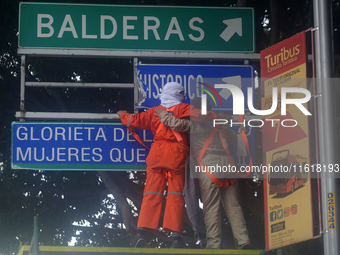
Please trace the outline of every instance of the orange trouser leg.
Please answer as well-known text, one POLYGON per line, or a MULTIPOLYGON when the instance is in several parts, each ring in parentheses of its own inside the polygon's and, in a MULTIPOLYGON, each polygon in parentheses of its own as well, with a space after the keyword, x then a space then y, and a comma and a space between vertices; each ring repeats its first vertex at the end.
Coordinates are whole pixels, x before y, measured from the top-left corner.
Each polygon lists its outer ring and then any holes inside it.
POLYGON ((144 194, 138 221, 137 227, 143 227, 156 230, 159 226, 159 222, 162 208, 163 196, 166 184, 166 176, 162 169, 152 169, 147 166, 147 174, 146 185, 144 190, 144 194))
POLYGON ((185 208, 185 204, 184 199, 182 194, 184 187, 184 171, 179 173, 174 173, 170 171, 168 173, 168 191, 166 204, 163 225, 163 229, 166 231, 170 231, 183 232, 183 216, 185 208))

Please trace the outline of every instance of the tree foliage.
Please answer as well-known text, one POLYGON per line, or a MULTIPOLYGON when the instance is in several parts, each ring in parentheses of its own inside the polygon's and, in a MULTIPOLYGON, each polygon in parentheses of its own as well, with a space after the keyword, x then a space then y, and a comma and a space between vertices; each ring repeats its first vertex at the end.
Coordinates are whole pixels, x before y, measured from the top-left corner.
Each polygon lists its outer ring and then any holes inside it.
MULTIPOLYGON (((129 242, 135 231, 138 212, 140 207, 145 176, 143 172, 133 173, 129 172, 61 171, 53 171, 11 170, 10 162, 11 140, 11 122, 15 120, 15 112, 20 109, 20 58, 17 54, 18 12, 19 1, 1 0, 0 7, 2 21, 0 27, 0 183, 0 254, 15 254, 20 244, 30 244, 33 231, 33 216, 39 215, 40 245, 67 245, 73 236, 78 238, 76 245, 87 246, 129 246, 129 242)), ((78 1, 72 3, 164 5, 212 6, 228 7, 245 6, 255 8, 255 24, 257 52, 275 43, 291 36, 312 26, 312 1, 272 0, 214 0, 210 1, 194 0, 178 0, 166 1, 162 0, 78 1)), ((132 59, 111 59, 47 58, 27 57, 26 81, 69 82, 108 82, 112 83, 133 82, 132 59)), ((133 112, 133 91, 129 89, 113 89, 39 88, 26 88, 25 109, 30 111, 81 112, 111 113, 123 109, 133 112)), ((260 249, 264 247, 263 193, 261 184, 248 180, 240 183, 241 199, 249 229, 251 238, 257 242, 260 249)), ((155 235, 150 245, 154 247, 168 247, 169 238, 161 232, 155 235)), ((339 15, 334 15, 335 45, 339 40, 338 26, 340 22, 339 15)), ((186 218, 185 235, 192 238, 192 232, 188 219, 186 218)), ((230 228, 225 220, 224 231, 231 241, 230 228)), ((338 14, 340 10, 339 1, 333 1, 334 12, 338 14)), ((217 64, 231 63, 227 61, 210 61, 217 64)), ((200 62, 191 60, 183 63, 195 63, 200 62)), ((259 71, 259 63, 254 61, 255 65, 259 71)), ((335 52, 339 54, 339 47, 335 47, 335 52)))

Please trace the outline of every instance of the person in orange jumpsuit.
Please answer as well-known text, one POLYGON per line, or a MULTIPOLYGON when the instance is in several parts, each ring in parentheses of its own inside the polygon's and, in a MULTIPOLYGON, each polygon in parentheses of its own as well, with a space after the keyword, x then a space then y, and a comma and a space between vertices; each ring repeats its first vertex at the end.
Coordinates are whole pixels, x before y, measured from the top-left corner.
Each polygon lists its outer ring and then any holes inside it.
MULTIPOLYGON (((168 127, 161 123, 154 107, 144 112, 137 114, 130 114, 125 111, 118 111, 117 114, 120 115, 121 122, 128 127, 143 129, 141 130, 151 129, 154 136, 154 142, 151 146, 149 154, 146 159, 147 169, 147 175, 145 189, 137 226, 137 232, 134 242, 134 247, 144 247, 146 240, 146 232, 152 230, 158 230, 162 208, 163 196, 166 187, 168 181, 168 189, 165 209, 163 223, 163 231, 172 231, 173 240, 171 248, 182 248, 186 247, 182 238, 183 222, 183 216, 185 208, 185 204, 183 196, 185 169, 185 162, 188 155, 189 149, 187 145, 187 134, 183 133, 177 133, 168 127)), ((175 82, 169 82, 164 87, 160 94, 161 106, 163 107, 174 116, 178 118, 190 118, 190 105, 182 102, 184 101, 184 88, 179 84, 175 82)))

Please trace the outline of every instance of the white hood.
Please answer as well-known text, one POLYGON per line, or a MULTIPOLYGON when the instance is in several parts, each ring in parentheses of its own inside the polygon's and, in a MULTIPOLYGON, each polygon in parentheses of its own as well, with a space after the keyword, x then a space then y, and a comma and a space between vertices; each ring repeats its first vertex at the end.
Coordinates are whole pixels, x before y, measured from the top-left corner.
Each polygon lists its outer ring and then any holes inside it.
POLYGON ((162 90, 161 88, 161 96, 160 94, 161 105, 165 107, 166 108, 171 108, 171 107, 181 103, 184 101, 184 90, 183 86, 176 82, 170 82, 166 84, 162 90))

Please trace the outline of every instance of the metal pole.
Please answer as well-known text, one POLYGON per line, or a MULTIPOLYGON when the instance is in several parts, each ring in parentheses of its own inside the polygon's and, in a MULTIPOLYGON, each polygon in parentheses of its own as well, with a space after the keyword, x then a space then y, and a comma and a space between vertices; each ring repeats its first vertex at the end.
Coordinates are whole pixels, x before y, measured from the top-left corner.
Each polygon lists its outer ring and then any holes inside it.
MULTIPOLYGON (((316 28, 311 29, 311 33, 312 55, 312 65, 313 77, 312 75, 313 81, 313 94, 314 99, 313 100, 314 115, 315 131, 314 129, 315 136, 316 158, 316 164, 320 164, 320 156, 319 135, 319 131, 317 123, 318 123, 317 99, 319 96, 319 94, 317 94, 316 81, 316 74, 315 53, 315 47, 314 36, 314 32, 319 29, 318 27, 316 28)), ((315 238, 320 238, 322 230, 322 217, 321 196, 321 190, 320 173, 318 173, 316 179, 317 177, 317 193, 318 209, 319 231, 314 237, 315 238)))
MULTIPOLYGON (((318 97, 318 117, 319 139, 320 163, 328 166, 328 164, 335 164, 336 147, 334 141, 335 134, 334 130, 335 122, 333 106, 334 102, 331 81, 333 71, 332 42, 331 0, 314 0, 314 27, 320 28, 315 33, 316 66, 317 80, 317 94, 321 94, 321 97, 318 97)), ((337 192, 337 185, 333 176, 327 171, 321 173, 321 189, 322 209, 323 229, 324 255, 328 255, 339 254, 338 239, 338 230, 328 230, 327 196, 328 192, 337 192)))
POLYGON ((34 222, 33 239, 33 255, 39 255, 39 246, 38 229, 38 217, 36 216, 34 216, 34 222))
POLYGON ((20 96, 20 110, 23 111, 24 111, 25 99, 25 64, 26 60, 25 55, 22 55, 21 58, 21 79, 20 96))
MULTIPOLYGON (((22 55, 21 58, 21 65, 20 72, 21 70, 20 91, 20 111, 24 111, 25 109, 25 73, 26 59, 25 55, 22 55)), ((22 121, 25 119, 19 119, 22 121)))
POLYGON ((135 70, 136 70, 136 67, 138 63, 138 58, 133 58, 133 66, 132 70, 133 68, 134 85, 134 113, 138 113, 138 110, 136 108, 138 101, 139 92, 138 94, 138 88, 137 83, 138 85, 138 79, 137 74, 135 70))
MULTIPOLYGON (((315 61, 315 75, 317 78, 315 82, 316 83, 315 98, 316 107, 317 111, 314 115, 317 115, 317 122, 318 142, 318 146, 317 151, 319 152, 316 163, 318 164, 325 161, 324 134, 323 117, 323 107, 322 100, 323 102, 322 91, 322 83, 320 78, 322 72, 320 62, 321 64, 320 47, 320 34, 319 27, 320 23, 319 18, 319 5, 318 0, 313 0, 314 22, 314 39, 315 61)), ((327 222, 324 221, 326 214, 322 212, 322 208, 327 208, 327 199, 325 199, 326 189, 326 178, 324 173, 320 173, 321 178, 320 183, 321 183, 319 196, 321 207, 320 213, 319 220, 321 219, 322 226, 327 226, 327 222)), ((325 254, 329 254, 326 251, 326 247, 329 247, 328 235, 324 233, 325 228, 320 228, 320 234, 324 234, 323 239, 325 254)))

